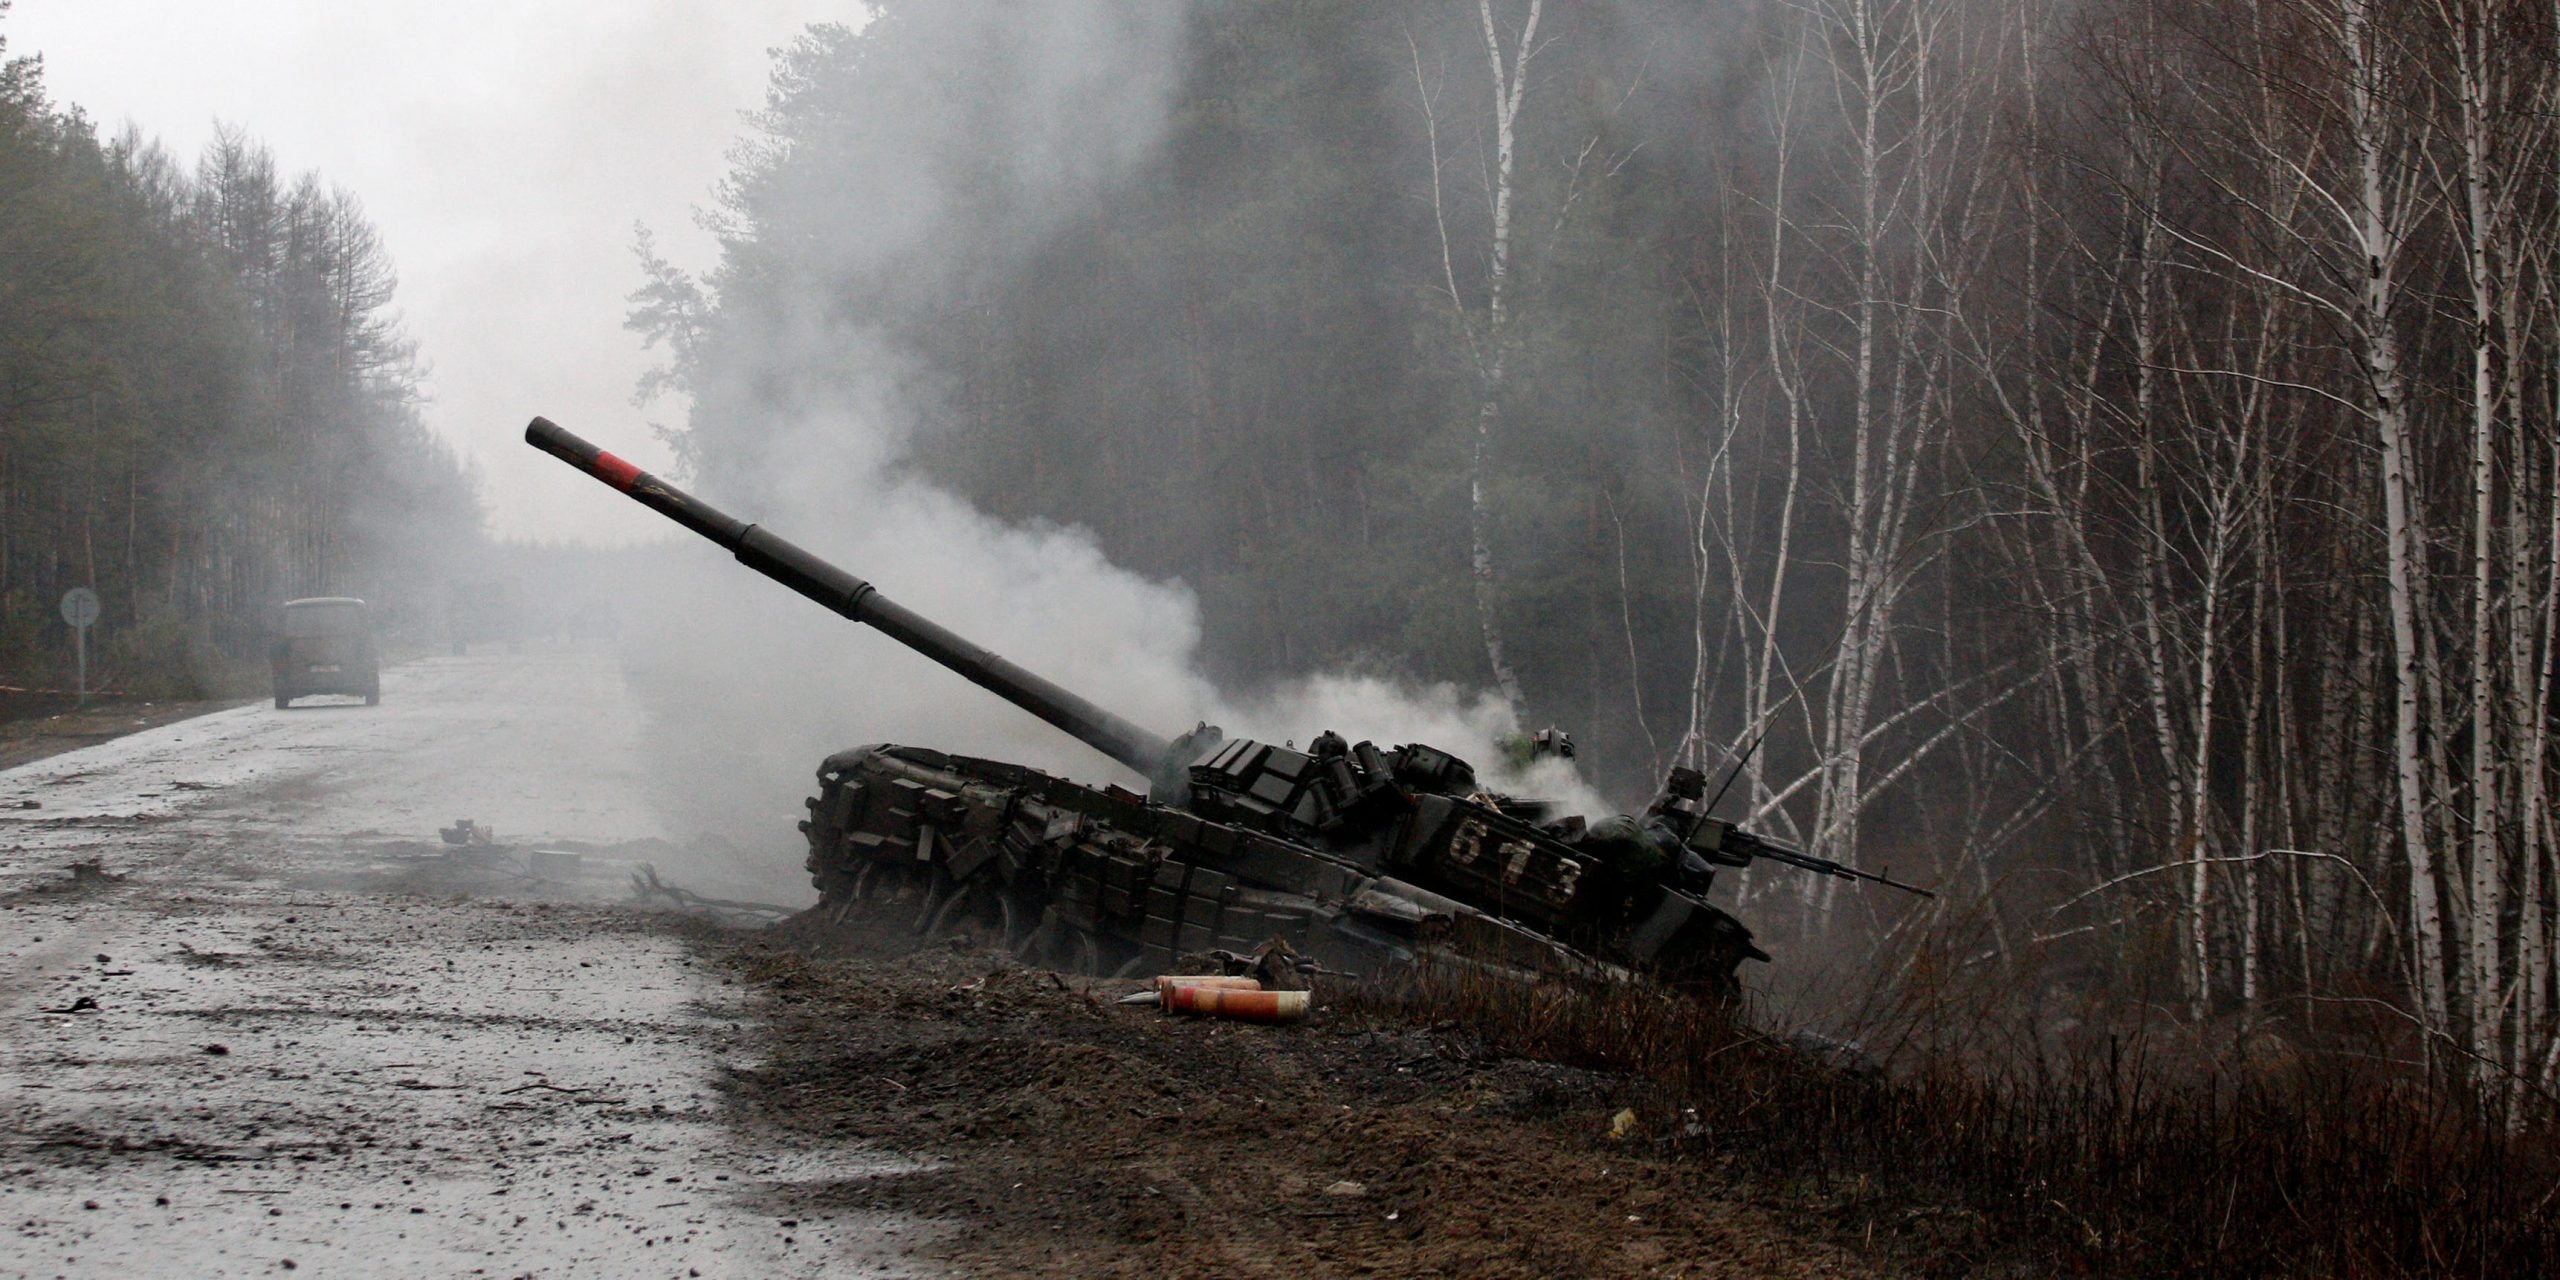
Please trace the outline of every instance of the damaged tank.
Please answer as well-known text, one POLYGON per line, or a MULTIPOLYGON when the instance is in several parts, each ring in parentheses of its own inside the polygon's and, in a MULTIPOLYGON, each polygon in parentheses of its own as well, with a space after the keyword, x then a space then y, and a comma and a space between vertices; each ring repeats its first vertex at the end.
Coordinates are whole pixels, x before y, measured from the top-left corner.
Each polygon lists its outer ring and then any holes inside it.
POLYGON ((739 561, 850 620, 870 625, 1149 779, 1148 793, 1082 783, 1017 764, 886 743, 843 751, 823 761, 802 828, 821 909, 840 921, 861 903, 896 903, 913 910, 918 931, 972 930, 1037 964, 1102 974, 1170 971, 1220 951, 1236 957, 1284 941, 1302 970, 1361 974, 1428 955, 1515 972, 1649 977, 1704 996, 1732 994, 1742 961, 1768 959, 1739 919, 1705 901, 1715 870, 1769 859, 1825 874, 1912 887, 1790 849, 1705 813, 1703 777, 1677 768, 1647 812, 1589 821, 1483 788, 1467 761, 1427 744, 1350 743, 1328 729, 1300 748, 1226 736, 1204 723, 1171 740, 1146 730, 892 602, 867 583, 759 526, 736 519, 538 416, 526 440, 733 553, 739 561))

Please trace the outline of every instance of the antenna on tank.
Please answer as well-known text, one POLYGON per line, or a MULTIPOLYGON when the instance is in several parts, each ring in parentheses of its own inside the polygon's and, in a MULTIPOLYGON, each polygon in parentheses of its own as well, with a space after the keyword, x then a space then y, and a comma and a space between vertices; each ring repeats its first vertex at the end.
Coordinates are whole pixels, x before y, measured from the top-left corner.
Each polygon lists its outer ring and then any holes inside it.
POLYGON ((1710 813, 1738 778, 1748 761, 1765 738, 1767 731, 1765 727, 1751 742, 1736 760, 1730 772, 1715 794, 1699 812, 1710 813))

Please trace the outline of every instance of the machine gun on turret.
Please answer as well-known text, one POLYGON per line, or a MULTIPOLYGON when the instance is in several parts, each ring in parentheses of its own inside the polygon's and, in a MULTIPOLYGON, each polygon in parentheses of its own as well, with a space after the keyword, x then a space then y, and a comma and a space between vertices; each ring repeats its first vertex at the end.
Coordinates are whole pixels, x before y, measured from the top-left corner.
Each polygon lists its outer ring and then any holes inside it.
POLYGON ((1804 853, 1783 842, 1746 831, 1731 822, 1707 816, 1698 802, 1704 795, 1704 776, 1692 768, 1674 767, 1652 812, 1679 840, 1682 848, 1706 863, 1739 869, 1761 859, 1843 879, 1873 882, 1929 898, 1934 892, 1892 878, 1886 874, 1865 871, 1839 862, 1804 853))

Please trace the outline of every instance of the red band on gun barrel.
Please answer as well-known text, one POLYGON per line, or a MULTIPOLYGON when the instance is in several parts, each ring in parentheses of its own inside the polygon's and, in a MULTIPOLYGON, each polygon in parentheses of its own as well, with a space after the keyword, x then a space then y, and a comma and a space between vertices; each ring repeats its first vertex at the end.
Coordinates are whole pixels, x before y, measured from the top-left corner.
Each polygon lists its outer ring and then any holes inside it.
POLYGON ((596 474, 617 489, 628 492, 643 473, 637 466, 609 452, 598 451, 595 462, 596 474))

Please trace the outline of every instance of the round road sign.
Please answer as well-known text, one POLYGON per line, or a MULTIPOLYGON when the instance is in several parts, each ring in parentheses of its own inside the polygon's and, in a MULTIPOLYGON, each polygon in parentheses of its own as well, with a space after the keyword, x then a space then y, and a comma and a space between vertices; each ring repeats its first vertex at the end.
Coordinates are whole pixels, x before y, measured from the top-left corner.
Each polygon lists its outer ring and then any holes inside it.
POLYGON ((73 627, 85 629, 97 621, 101 612, 100 596, 93 590, 86 587, 76 587, 66 593, 61 602, 61 616, 73 627))

